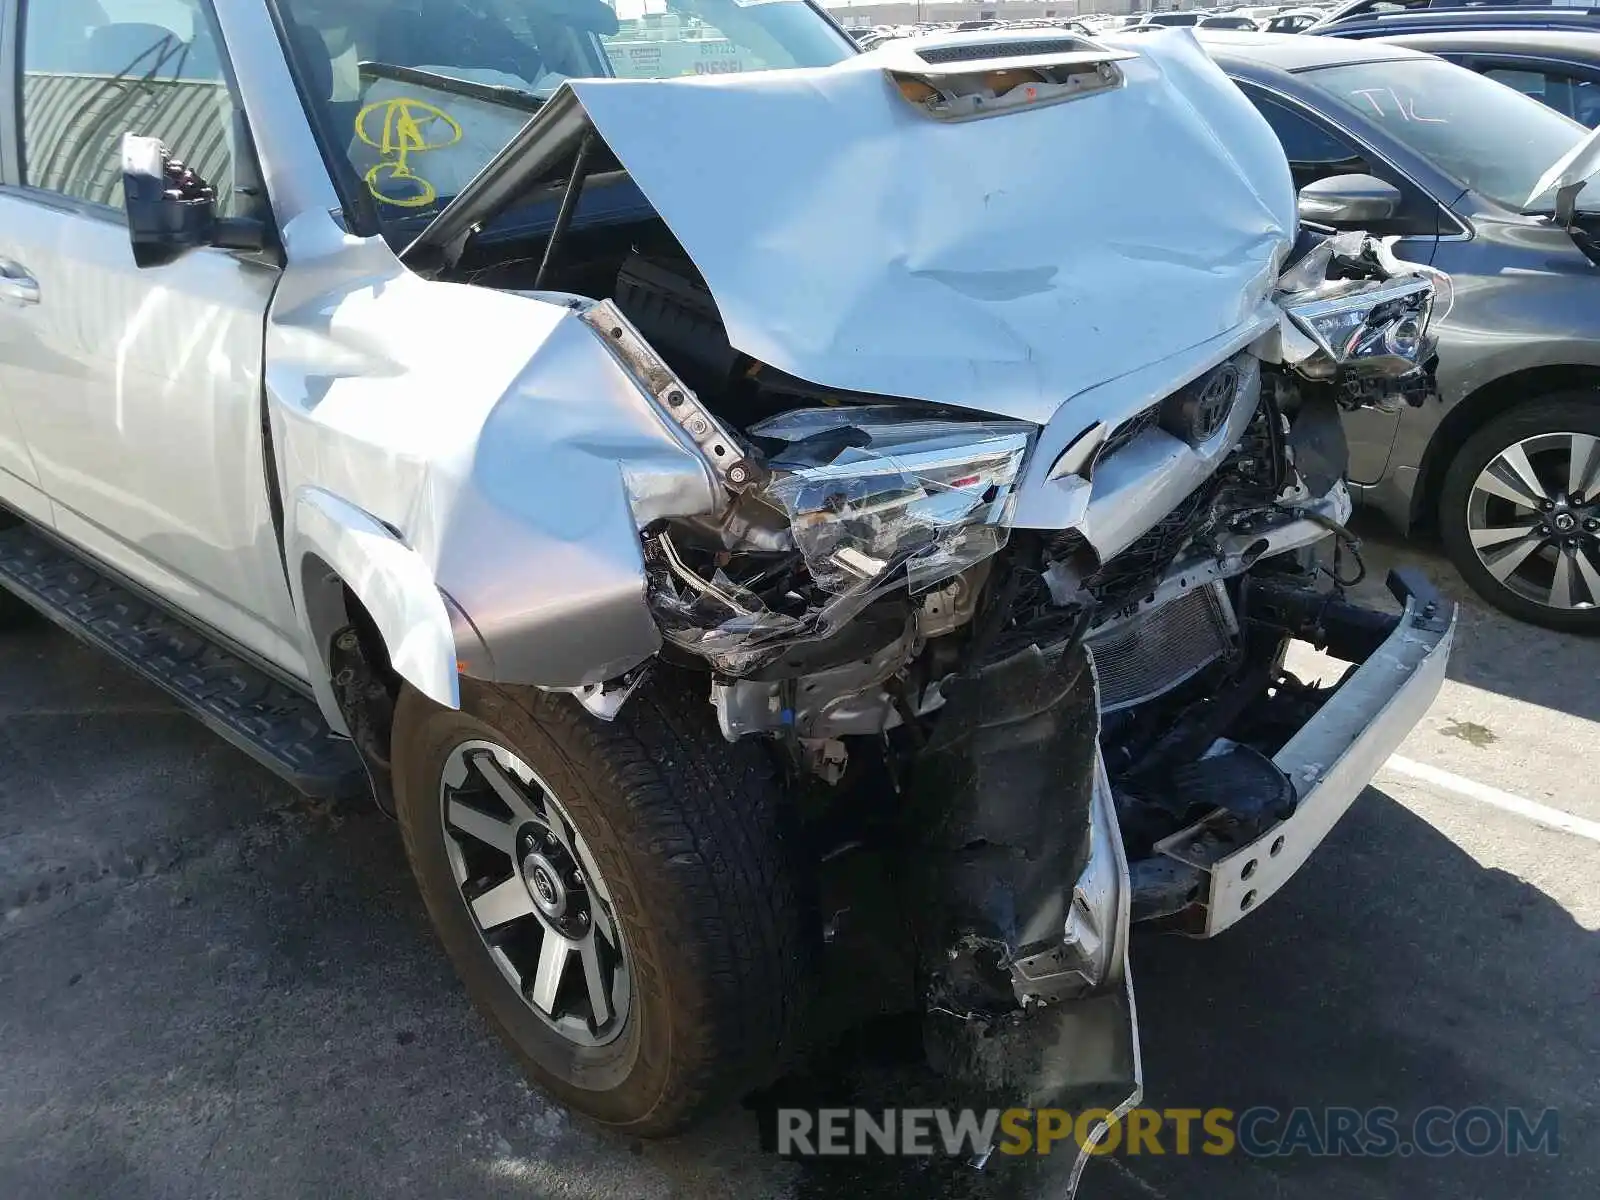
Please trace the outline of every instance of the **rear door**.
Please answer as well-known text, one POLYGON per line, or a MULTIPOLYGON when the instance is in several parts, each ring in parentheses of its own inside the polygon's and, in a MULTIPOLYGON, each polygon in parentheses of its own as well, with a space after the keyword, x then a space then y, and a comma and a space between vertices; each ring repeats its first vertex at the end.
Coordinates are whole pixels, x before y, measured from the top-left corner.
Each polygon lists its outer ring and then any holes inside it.
POLYGON ((296 673, 303 667, 265 486, 261 409, 263 323, 280 271, 265 257, 201 248, 164 267, 141 270, 134 265, 121 206, 120 141, 125 131, 156 136, 215 186, 222 215, 266 215, 228 75, 209 0, 10 0, 20 23, 3 92, 19 142, 14 175, 0 191, 0 258, 11 281, 26 280, 28 303, 0 308, 0 389, 10 400, 40 487, 49 496, 57 531, 124 575, 249 650, 296 673))

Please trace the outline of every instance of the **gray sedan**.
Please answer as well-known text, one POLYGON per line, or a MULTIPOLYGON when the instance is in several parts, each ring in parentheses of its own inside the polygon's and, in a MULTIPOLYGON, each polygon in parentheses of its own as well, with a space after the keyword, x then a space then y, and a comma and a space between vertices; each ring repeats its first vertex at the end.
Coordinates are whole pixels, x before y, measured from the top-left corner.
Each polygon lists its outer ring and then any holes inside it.
POLYGON ((1369 41, 1205 32, 1201 42, 1274 126, 1287 152, 1307 222, 1398 235, 1400 256, 1446 270, 1454 281, 1454 301, 1434 318, 1440 339, 1439 400, 1395 413, 1360 411, 1347 417, 1353 491, 1405 530, 1437 532, 1466 580, 1487 600, 1515 616, 1553 628, 1600 632, 1600 248, 1600 196, 1583 194, 1570 221, 1556 220, 1553 194, 1533 195, 1547 169, 1584 140, 1582 126, 1509 88, 1432 56, 1369 41))

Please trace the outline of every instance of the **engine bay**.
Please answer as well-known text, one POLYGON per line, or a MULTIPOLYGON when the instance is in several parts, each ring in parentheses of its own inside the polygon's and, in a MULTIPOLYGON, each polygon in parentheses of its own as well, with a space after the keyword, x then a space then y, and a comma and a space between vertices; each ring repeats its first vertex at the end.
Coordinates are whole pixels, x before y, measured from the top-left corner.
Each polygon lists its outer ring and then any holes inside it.
MULTIPOLYGON (((1126 545, 1104 557, 1081 529, 1010 530, 1007 505, 1037 427, 914 401, 843 391, 802 380, 736 349, 701 271, 603 148, 586 142, 548 182, 532 208, 547 215, 524 235, 504 231, 468 240, 448 277, 569 304, 606 340, 714 463, 730 495, 720 513, 655 521, 640 530, 650 605, 663 636, 662 660, 709 673, 723 736, 774 738, 800 775, 831 785, 845 805, 859 780, 850 749, 876 741, 892 776, 912 773, 954 688, 1028 655, 1074 662, 1081 646, 1096 675, 1101 745, 1131 861, 1155 861, 1158 843, 1206 811, 1227 810, 1245 823, 1278 820, 1294 807, 1294 789, 1270 756, 1330 693, 1300 684, 1282 665, 1291 636, 1321 636, 1315 612, 1339 603, 1358 545, 1341 524, 1349 514, 1340 408, 1403 395, 1417 380, 1302 371, 1240 352, 1106 431, 1079 468, 1084 476, 1149 435, 1195 444, 1241 429, 1214 471, 1126 545), (573 221, 586 202, 611 218, 573 221)), ((1170 878, 1144 915, 1165 915, 1183 908, 1170 878)), ((1302 272, 1328 275, 1326 260, 1302 272)))

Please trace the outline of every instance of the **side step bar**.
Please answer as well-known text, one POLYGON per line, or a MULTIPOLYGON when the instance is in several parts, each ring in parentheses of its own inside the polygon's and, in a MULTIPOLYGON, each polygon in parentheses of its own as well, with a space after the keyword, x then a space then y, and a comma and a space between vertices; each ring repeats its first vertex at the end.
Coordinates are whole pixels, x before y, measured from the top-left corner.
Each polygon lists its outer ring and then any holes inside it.
POLYGON ((354 745, 330 731, 314 701, 218 645, 159 606, 149 602, 25 524, 0 530, 0 584, 69 632, 110 654, 164 691, 213 730, 306 795, 321 799, 359 796, 371 790, 354 745))

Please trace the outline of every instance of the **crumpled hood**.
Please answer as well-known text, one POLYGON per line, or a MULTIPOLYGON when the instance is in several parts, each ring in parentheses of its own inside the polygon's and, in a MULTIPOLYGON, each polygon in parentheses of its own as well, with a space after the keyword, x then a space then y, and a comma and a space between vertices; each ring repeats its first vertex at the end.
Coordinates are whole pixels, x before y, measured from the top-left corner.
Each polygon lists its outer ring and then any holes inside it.
POLYGON ((664 81, 580 80, 570 84, 593 124, 702 272, 737 349, 815 384, 982 410, 1042 423, 1076 393, 1227 332, 1249 320, 1269 293, 1296 229, 1296 195, 1283 153, 1272 130, 1185 30, 1142 37, 1135 57, 1120 61, 1125 87, 1052 105, 956 123, 934 120, 905 100, 884 69, 905 63, 906 47, 863 55, 828 69, 749 73, 664 81))

